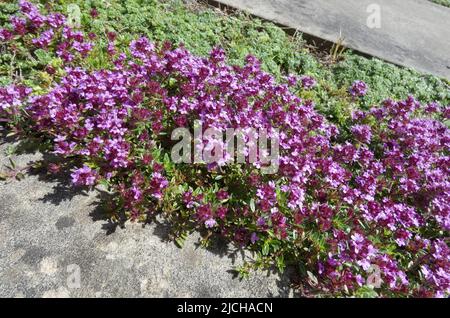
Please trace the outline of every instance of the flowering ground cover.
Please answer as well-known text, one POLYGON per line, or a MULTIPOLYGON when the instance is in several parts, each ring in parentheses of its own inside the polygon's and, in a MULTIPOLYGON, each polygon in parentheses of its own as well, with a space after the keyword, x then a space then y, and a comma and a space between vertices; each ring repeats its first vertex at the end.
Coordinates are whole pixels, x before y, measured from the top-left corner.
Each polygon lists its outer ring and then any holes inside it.
POLYGON ((69 168, 74 186, 106 186, 115 196, 108 208, 113 220, 119 222, 125 218, 145 222, 159 215, 170 222, 178 245, 192 231, 202 232, 204 245, 216 235, 256 252, 256 260, 238 270, 243 277, 250 269, 294 266, 302 278, 304 293, 310 296, 447 296, 450 291, 450 258, 448 242, 450 224, 449 141, 449 88, 445 81, 349 54, 339 63, 325 66, 309 53, 302 41, 289 39, 278 27, 242 17, 225 16, 197 7, 188 10, 175 1, 144 6, 138 1, 114 2, 108 9, 95 2, 80 2, 78 7, 65 3, 37 6, 25 1, 1 4, 4 12, 0 36, 2 54, 0 100, 0 116, 6 131, 19 138, 39 138, 43 149, 57 155, 60 160, 47 164, 51 174, 69 168), (279 171, 275 174, 262 174, 256 164, 174 164, 169 156, 173 143, 169 136, 176 127, 192 128, 196 120, 200 120, 205 128, 265 128, 280 141, 279 171))
POLYGON ((433 2, 437 4, 444 5, 442 6, 450 7, 450 1, 448 0, 430 0, 433 2))

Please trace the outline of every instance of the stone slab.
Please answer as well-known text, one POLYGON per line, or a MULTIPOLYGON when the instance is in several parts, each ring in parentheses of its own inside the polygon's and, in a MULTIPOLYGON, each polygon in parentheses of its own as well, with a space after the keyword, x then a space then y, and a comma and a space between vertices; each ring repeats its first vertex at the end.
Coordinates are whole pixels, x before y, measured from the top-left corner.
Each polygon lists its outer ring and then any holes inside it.
POLYGON ((337 43, 338 39, 343 37, 345 46, 355 50, 401 66, 410 67, 422 72, 450 79, 450 8, 438 5, 426 0, 277 0, 215 0, 215 2, 248 12, 254 15, 300 31, 318 38, 337 43), (380 28, 368 28, 367 21, 372 11, 368 12, 369 5, 378 5, 380 10, 380 28))

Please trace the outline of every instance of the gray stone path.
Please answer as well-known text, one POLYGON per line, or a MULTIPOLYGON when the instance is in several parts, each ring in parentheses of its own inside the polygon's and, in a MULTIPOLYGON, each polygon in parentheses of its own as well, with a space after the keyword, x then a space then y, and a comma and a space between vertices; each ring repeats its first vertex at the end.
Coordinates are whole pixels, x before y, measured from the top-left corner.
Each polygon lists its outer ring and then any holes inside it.
MULTIPOLYGON (((117 228, 114 232, 98 211, 98 192, 85 193, 79 192, 59 181, 51 180, 42 175, 28 175, 21 181, 0 181, 0 297, 250 297, 287 296, 292 295, 287 278, 265 273, 254 274, 248 279, 240 281, 230 271, 234 265, 240 264, 246 255, 220 244, 210 250, 196 247, 197 237, 192 235, 181 250, 167 240, 167 226, 155 224, 143 228, 141 224, 128 223, 124 229, 117 228)), ((25 166, 28 162, 41 159, 42 155, 38 153, 13 157, 18 167, 25 166)), ((0 171, 9 163, 4 150, 11 144, 2 144, 0 148, 0 171)))
POLYGON ((345 38, 345 45, 350 48, 402 66, 411 67, 423 72, 432 74, 450 79, 450 9, 433 3, 427 0, 214 0, 218 2, 248 12, 252 14, 298 30, 304 33, 335 43, 341 36, 345 38), (370 14, 366 11, 371 4, 380 5, 381 28, 369 28, 366 23, 370 14))

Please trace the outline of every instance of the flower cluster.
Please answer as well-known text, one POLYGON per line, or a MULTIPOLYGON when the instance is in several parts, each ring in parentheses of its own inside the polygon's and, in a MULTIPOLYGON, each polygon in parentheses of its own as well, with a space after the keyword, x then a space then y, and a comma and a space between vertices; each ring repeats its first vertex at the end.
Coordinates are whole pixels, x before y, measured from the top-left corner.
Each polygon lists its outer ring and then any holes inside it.
POLYGON ((78 185, 83 185, 90 186, 94 185, 97 177, 96 178, 96 173, 92 169, 85 165, 82 168, 78 169, 73 173, 71 175, 73 184, 78 185))
MULTIPOLYGON (((117 195, 117 204, 134 220, 160 211, 172 221, 204 231, 214 231, 240 244, 259 251, 279 263, 281 255, 291 262, 305 264, 320 277, 320 287, 336 294, 353 293, 372 280, 373 268, 379 271, 375 288, 382 295, 409 295, 444 296, 450 293, 450 254, 447 243, 450 226, 450 197, 449 162, 450 131, 440 119, 449 118, 448 108, 433 104, 422 106, 412 96, 403 101, 387 100, 379 107, 353 113, 349 140, 343 140, 339 129, 316 112, 313 101, 300 99, 289 88, 298 82, 294 76, 281 84, 261 69, 261 62, 249 55, 244 66, 231 66, 226 63, 224 50, 215 47, 207 58, 194 56, 182 46, 173 49, 170 43, 156 44, 144 37, 132 41, 126 51, 114 47, 115 35, 109 34, 111 69, 87 70, 74 56, 86 56, 93 46, 82 33, 63 25, 64 17, 56 15, 43 16, 29 2, 21 1, 22 15, 12 19, 12 29, 0 31, 4 39, 17 40, 22 36, 31 36, 33 44, 47 49, 70 63, 46 92, 29 96, 32 91, 19 85, 0 89, 0 110, 17 109, 33 130, 53 140, 54 152, 64 158, 79 158, 82 165, 72 173, 73 184, 91 186, 105 182, 117 195), (205 128, 263 128, 280 140, 279 173, 263 176, 257 168, 264 163, 221 165, 175 165, 166 158, 172 144, 167 137, 177 127, 191 127, 199 120, 205 128)), ((364 96, 369 88, 363 81, 356 81, 349 90, 351 97, 364 96)), ((302 89, 311 90, 316 84, 313 78, 304 75, 300 79, 302 89)))
POLYGON ((307 90, 314 88, 317 84, 316 80, 313 77, 309 76, 303 76, 301 77, 302 87, 307 90))
POLYGON ((354 97, 361 97, 366 95, 368 91, 368 87, 366 83, 362 81, 358 80, 354 82, 349 89, 349 93, 354 97))
POLYGON ((21 106, 24 99, 32 92, 31 88, 26 87, 22 85, 11 85, 6 87, 0 87, 0 116, 4 112, 8 111, 12 112, 16 111, 21 106))
POLYGON ((31 37, 31 43, 36 48, 48 50, 51 45, 56 46, 56 50, 57 56, 61 57, 65 62, 69 62, 78 56, 84 59, 92 48, 93 44, 86 39, 82 32, 74 30, 65 24, 66 20, 65 16, 59 13, 55 13, 43 16, 36 6, 29 2, 24 0, 20 0, 19 5, 22 15, 20 16, 12 16, 10 20, 11 24, 11 28, 6 28, 0 29, 0 41, 8 42, 14 40, 19 41, 21 39, 25 41, 31 37))

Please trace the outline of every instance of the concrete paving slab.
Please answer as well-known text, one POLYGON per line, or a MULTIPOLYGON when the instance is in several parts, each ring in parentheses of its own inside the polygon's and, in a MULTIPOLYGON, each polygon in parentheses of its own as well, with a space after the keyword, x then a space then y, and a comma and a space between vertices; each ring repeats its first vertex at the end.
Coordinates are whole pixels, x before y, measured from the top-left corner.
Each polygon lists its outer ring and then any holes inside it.
POLYGON ((438 5, 426 0, 213 0, 215 2, 248 12, 254 15, 298 30, 304 33, 332 42, 337 42, 341 36, 345 39, 344 43, 347 47, 401 66, 412 67, 419 71, 450 79, 450 8, 438 5), (375 26, 377 10, 379 8, 380 28, 370 28, 366 21, 370 20, 369 26, 375 26))
MULTIPOLYGON (((95 191, 86 193, 75 189, 62 181, 50 179, 43 174, 27 175, 23 181, 0 181, 0 297, 287 297, 293 295, 287 276, 263 272, 251 274, 250 278, 241 281, 230 271, 252 255, 219 243, 207 250, 196 246, 199 237, 191 235, 181 250, 174 243, 167 240, 168 228, 162 223, 145 226, 135 223, 126 224, 125 228, 112 228, 99 212, 99 193, 95 191)), ((42 153, 33 153, 13 157, 17 167, 24 167, 28 162, 42 160, 42 153)), ((6 143, 0 146, 0 171, 9 161, 4 152, 12 144, 6 143)))

